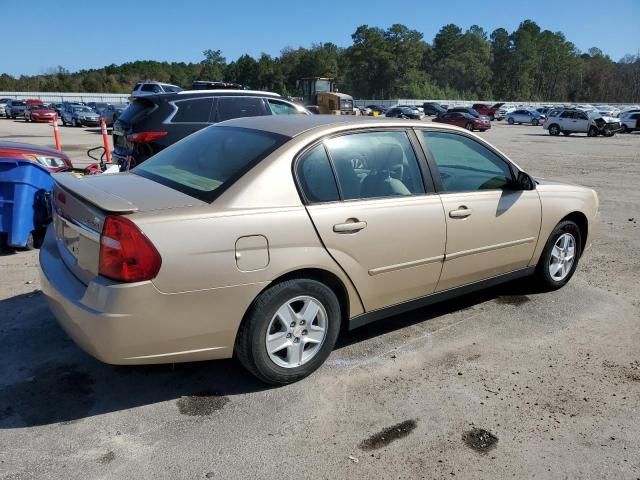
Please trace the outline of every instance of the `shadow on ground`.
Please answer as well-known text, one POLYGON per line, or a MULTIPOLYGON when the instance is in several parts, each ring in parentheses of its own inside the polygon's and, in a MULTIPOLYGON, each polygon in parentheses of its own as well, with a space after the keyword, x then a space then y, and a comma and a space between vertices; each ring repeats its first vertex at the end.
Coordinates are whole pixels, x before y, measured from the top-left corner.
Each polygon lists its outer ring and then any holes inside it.
MULTIPOLYGON (((185 397, 206 397, 223 400, 220 404, 226 403, 228 397, 273 388, 258 381, 244 370, 235 359, 207 362, 146 366, 114 366, 101 363, 81 351, 58 326, 48 309, 40 291, 13 297, 0 302, 0 311, 4 313, 0 318, 0 429, 19 428, 74 421, 93 416, 185 397)), ((394 317, 342 334, 335 349, 343 349, 377 336, 492 300, 518 305, 529 300, 527 296, 536 292, 524 281, 517 281, 394 317)))

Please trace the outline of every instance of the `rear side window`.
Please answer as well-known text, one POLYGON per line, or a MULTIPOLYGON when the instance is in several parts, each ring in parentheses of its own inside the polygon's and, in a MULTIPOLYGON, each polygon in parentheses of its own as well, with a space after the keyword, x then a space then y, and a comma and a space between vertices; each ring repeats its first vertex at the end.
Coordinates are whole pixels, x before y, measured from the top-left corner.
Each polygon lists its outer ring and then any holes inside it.
POLYGON ((289 137, 256 130, 233 127, 220 127, 212 126, 197 132, 159 152, 132 170, 132 172, 204 201, 211 202, 225 190, 260 161, 289 139, 289 137))
POLYGON ((300 112, 293 106, 286 103, 273 100, 267 100, 272 114, 275 115, 291 115, 300 114, 300 112))
POLYGON ((417 161, 406 132, 378 132, 356 133, 330 138, 325 141, 337 175, 342 196, 346 200, 406 196, 426 193, 417 161))
POLYGON ((141 91, 159 93, 161 90, 159 86, 154 84, 144 84, 141 89, 141 91))
POLYGON ((223 97, 218 97, 217 104, 217 121, 219 122, 235 118, 267 115, 268 113, 265 107, 264 102, 261 98, 253 97, 223 97))
POLYGON ((560 118, 573 118, 573 112, 569 111, 564 111, 560 116, 560 118))
POLYGON ((299 161, 297 165, 297 175, 306 198, 310 202, 330 202, 339 200, 339 195, 332 168, 323 145, 319 145, 304 155, 299 161))
POLYGON ((208 123, 213 103, 213 98, 196 98, 198 99, 185 100, 176 102, 177 111, 171 120, 172 123, 208 123))
POLYGON ((144 115, 148 113, 153 109, 153 105, 149 102, 139 100, 135 100, 126 108, 120 116, 119 119, 127 123, 133 123, 144 115))

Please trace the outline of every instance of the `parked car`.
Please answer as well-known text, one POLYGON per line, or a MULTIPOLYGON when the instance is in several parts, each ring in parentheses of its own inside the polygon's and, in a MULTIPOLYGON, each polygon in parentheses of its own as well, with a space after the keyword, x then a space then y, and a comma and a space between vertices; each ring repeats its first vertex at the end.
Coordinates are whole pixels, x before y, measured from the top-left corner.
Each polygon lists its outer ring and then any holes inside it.
POLYGON ((567 136, 573 133, 586 133, 589 137, 594 137, 598 135, 613 136, 617 132, 622 130, 622 125, 619 119, 615 119, 608 117, 602 117, 596 110, 584 111, 577 109, 556 109, 550 111, 548 116, 545 120, 543 127, 548 130, 550 135, 556 136, 562 133, 567 136))
POLYGON ((40 104, 31 104, 26 106, 23 114, 26 122, 51 122, 54 118, 56 114, 54 110, 44 105, 40 104))
POLYGON ((0 141, 0 158, 13 158, 26 159, 41 164, 52 173, 57 173, 71 170, 73 167, 71 160, 65 153, 48 147, 15 142, 0 141))
POLYGON ((508 113, 516 109, 517 108, 513 105, 509 104, 504 104, 503 106, 498 109, 498 110, 494 115, 494 119, 498 121, 503 121, 507 114, 508 113))
POLYGON ((420 120, 425 116, 415 108, 408 107, 394 107, 388 110, 385 114, 386 117, 397 118, 413 119, 420 120))
POLYGON ((150 81, 146 81, 144 82, 138 82, 135 86, 131 94, 134 97, 150 95, 153 95, 161 93, 177 93, 183 90, 182 88, 176 85, 150 81))
POLYGON ((598 105, 593 109, 596 110, 601 116, 606 117, 618 117, 620 113, 620 109, 607 105, 598 105))
POLYGON ((622 127, 622 131, 625 133, 629 133, 640 130, 640 110, 639 112, 635 112, 628 115, 621 119, 622 127))
POLYGON ((424 114, 424 111, 422 106, 415 105, 411 104, 398 104, 393 107, 395 108, 409 108, 415 110, 417 110, 419 113, 424 114))
MULTIPOLYGON (((448 112, 455 112, 466 113, 473 116, 478 118, 483 117, 481 114, 474 109, 470 107, 453 107, 448 110, 448 112)), ((490 118, 486 116, 485 116, 484 117, 488 119, 490 118)))
POLYGON ((302 106, 286 100, 277 94, 259 91, 222 89, 224 90, 197 90, 136 97, 114 123, 113 130, 114 159, 126 168, 141 163, 151 156, 187 136, 211 124, 243 116, 280 115, 309 115, 308 111, 302 106))
POLYGON ((82 105, 74 105, 70 104, 63 107, 62 114, 62 119, 63 125, 70 125, 75 127, 86 126, 98 126, 100 116, 93 110, 90 107, 82 105))
POLYGON ((0 98, 0 116, 6 116, 6 106, 7 102, 11 100, 10 98, 0 98))
POLYGON ((61 119, 62 103, 50 103, 49 106, 49 108, 53 109, 56 113, 59 119, 60 117, 61 119))
POLYGON ((435 102, 424 102, 423 105, 423 111, 425 115, 430 116, 437 116, 445 113, 447 110, 439 104, 435 102))
POLYGON ((472 105, 472 108, 477 111, 480 115, 488 117, 492 122, 494 120, 496 115, 498 111, 504 104, 504 102, 500 103, 496 103, 492 105, 487 104, 479 103, 472 105))
POLYGON ((41 288, 56 319, 77 344, 97 359, 112 364, 170 363, 235 357, 260 380, 274 384, 292 383, 312 373, 326 360, 342 331, 499 283, 531 275, 543 290, 563 288, 575 272, 582 253, 590 246, 598 210, 598 197, 593 189, 535 179, 490 145, 473 134, 446 125, 387 119, 373 121, 360 117, 315 115, 238 118, 202 130, 167 148, 127 174, 88 176, 57 175, 53 196, 54 219, 40 252, 41 288))
POLYGON ((27 99, 23 102, 25 102, 25 105, 44 105, 43 101, 42 101, 39 99, 27 99))
POLYGON ((527 123, 536 126, 540 125, 545 120, 545 116, 535 110, 519 109, 511 112, 507 113, 506 117, 506 121, 511 125, 516 124, 522 124, 527 123))
POLYGON ((621 112, 619 116, 620 120, 624 122, 625 119, 632 115, 636 113, 640 113, 640 108, 632 108, 621 112))
POLYGON ((491 128, 491 121, 486 117, 476 117, 467 113, 461 112, 447 112, 440 115, 433 119, 433 122, 449 124, 464 128, 470 131, 479 130, 483 132, 491 128))
POLYGON ((366 116, 370 116, 374 113, 373 112, 370 108, 366 107, 355 107, 353 108, 357 108, 359 112, 358 114, 361 115, 366 116))
POLYGON ((367 105, 366 109, 367 108, 368 108, 373 112, 371 113, 376 112, 380 115, 384 115, 388 110, 388 108, 384 106, 380 105, 373 104, 371 105, 367 105))
POLYGON ((107 126, 112 126, 117 119, 127 107, 130 104, 126 103, 119 103, 115 104, 110 104, 105 108, 101 111, 101 115, 105 120, 107 126))
POLYGON ((19 100, 14 100, 12 99, 7 101, 5 105, 5 114, 6 118, 16 119, 23 116, 26 105, 25 101, 19 100))
POLYGON ((99 114, 97 115, 102 115, 102 111, 107 108, 109 104, 104 102, 88 102, 87 105, 89 107, 97 113, 99 114))

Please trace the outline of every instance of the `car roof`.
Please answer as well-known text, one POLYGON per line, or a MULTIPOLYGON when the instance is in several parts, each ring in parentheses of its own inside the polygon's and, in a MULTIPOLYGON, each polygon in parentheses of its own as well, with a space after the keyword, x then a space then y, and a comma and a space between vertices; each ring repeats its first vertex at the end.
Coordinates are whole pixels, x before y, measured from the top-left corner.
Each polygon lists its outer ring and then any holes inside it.
POLYGON ((194 95, 202 95, 204 96, 214 94, 235 94, 257 96, 271 96, 279 98, 283 98, 279 94, 272 92, 254 90, 234 89, 211 89, 209 90, 183 90, 179 92, 168 92, 177 95, 181 96, 194 95))
POLYGON ((237 118, 218 123, 217 126, 225 126, 246 128, 264 131, 290 137, 294 137, 310 130, 319 129, 330 129, 336 126, 355 127, 371 126, 430 127, 457 129, 455 127, 435 125, 417 120, 413 121, 383 117, 367 117, 347 115, 283 115, 281 116, 261 116, 237 118))

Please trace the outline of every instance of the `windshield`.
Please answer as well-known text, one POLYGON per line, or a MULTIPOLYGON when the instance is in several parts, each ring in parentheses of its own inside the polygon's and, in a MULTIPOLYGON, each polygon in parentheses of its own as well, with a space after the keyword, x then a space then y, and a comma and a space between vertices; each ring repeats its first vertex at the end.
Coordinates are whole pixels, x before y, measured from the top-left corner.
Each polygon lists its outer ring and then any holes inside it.
POLYGON ((18 101, 13 101, 12 104, 14 106, 24 106, 25 104, 24 102, 18 101))
POLYGON ((31 109, 34 110, 43 110, 48 109, 50 108, 43 105, 35 104, 33 105, 31 105, 31 109))
POLYGON ((600 118, 601 116, 600 112, 596 111, 586 111, 585 113, 587 114, 590 119, 600 118))
POLYGON ((163 90, 166 92, 178 92, 182 91, 182 88, 176 86, 166 85, 162 85, 163 90))
POLYGON ((204 201, 211 202, 252 167, 286 141, 288 137, 260 131, 235 127, 226 127, 212 126, 199 131, 158 153, 131 171, 132 172, 204 201))
POLYGON ((91 108, 87 107, 75 107, 73 110, 76 112, 88 112, 93 113, 93 111, 91 108))

